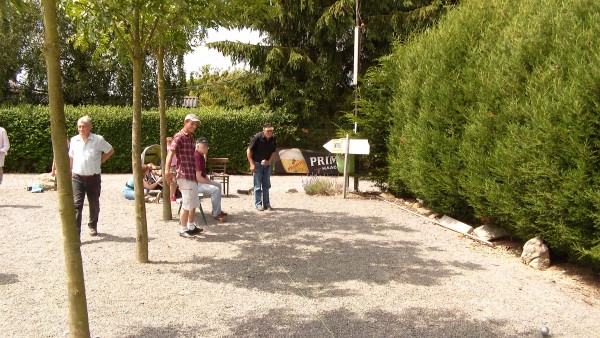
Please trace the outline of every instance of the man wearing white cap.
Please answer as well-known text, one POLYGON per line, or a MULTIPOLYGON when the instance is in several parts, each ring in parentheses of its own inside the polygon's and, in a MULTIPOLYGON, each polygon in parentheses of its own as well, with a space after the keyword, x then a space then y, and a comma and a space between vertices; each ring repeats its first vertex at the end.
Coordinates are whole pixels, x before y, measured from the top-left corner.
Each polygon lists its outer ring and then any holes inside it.
MULTIPOLYGON (((190 237, 203 231, 195 223, 195 209, 201 205, 198 196, 198 185, 196 180, 195 161, 194 155, 195 149, 195 143, 193 133, 196 129, 200 121, 195 114, 189 114, 185 116, 183 129, 174 135, 166 160, 166 168, 170 168, 173 156, 177 158, 176 172, 177 182, 182 195, 182 211, 180 217, 180 236, 185 237, 190 237)), ((166 183, 171 181, 171 174, 169 170, 165 170, 166 183)))

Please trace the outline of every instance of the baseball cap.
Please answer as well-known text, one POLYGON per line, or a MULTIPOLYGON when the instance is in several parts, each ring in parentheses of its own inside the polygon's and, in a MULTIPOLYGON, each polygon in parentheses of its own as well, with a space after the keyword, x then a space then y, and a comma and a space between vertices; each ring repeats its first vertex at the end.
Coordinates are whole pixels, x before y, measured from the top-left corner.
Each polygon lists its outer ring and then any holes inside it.
POLYGON ((188 121, 189 120, 195 122, 200 122, 200 121, 196 115, 194 114, 187 114, 185 117, 184 121, 188 121))
POLYGON ((196 139, 196 144, 208 144, 208 142, 207 138, 203 137, 200 137, 196 139))

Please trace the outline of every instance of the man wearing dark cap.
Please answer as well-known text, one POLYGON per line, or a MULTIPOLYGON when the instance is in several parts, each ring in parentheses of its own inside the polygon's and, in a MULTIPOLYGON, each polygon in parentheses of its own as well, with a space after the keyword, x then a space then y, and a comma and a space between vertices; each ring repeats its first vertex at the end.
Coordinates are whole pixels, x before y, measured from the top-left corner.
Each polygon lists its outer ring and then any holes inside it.
MULTIPOLYGON (((180 236, 185 237, 191 237, 196 234, 200 233, 203 229, 198 228, 195 222, 195 209, 200 206, 198 195, 198 185, 196 180, 195 163, 194 155, 195 151, 195 144, 193 134, 197 127, 200 121, 195 114, 189 114, 185 116, 183 129, 174 135, 166 160, 166 168, 170 168, 174 155, 177 159, 176 172, 177 182, 182 195, 182 211, 180 215, 180 236)), ((171 182, 171 174, 169 170, 164 170, 166 182, 171 182)))
POLYGON ((220 183, 208 179, 206 171, 206 158, 209 148, 208 141, 205 137, 201 137, 196 140, 195 164, 196 162, 196 178, 198 185, 199 192, 209 195, 211 197, 212 211, 212 215, 216 221, 221 222, 227 221, 227 213, 222 212, 221 205, 221 199, 222 195, 220 183))

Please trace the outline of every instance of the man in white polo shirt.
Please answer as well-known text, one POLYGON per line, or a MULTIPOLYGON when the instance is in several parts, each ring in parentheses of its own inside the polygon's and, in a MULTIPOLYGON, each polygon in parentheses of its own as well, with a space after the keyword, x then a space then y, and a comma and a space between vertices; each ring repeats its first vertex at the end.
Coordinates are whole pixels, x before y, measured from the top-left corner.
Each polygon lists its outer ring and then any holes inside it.
POLYGON ((89 220, 88 225, 91 236, 98 236, 97 226, 100 207, 99 201, 101 190, 101 164, 110 158, 114 152, 113 148, 102 136, 91 133, 92 127, 92 119, 88 116, 83 116, 77 121, 77 126, 79 134, 71 138, 69 151, 70 163, 72 174, 72 183, 76 213, 77 227, 80 234, 81 232, 82 212, 85 196, 87 195, 89 207, 89 220))

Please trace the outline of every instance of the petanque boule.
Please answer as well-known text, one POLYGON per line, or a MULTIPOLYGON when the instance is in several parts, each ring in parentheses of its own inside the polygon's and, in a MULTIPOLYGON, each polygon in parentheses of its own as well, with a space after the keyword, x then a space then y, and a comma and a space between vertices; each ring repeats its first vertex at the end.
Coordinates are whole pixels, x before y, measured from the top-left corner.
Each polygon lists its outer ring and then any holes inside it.
POLYGON ((542 336, 548 336, 550 332, 549 328, 547 326, 543 326, 541 329, 541 332, 542 336))

